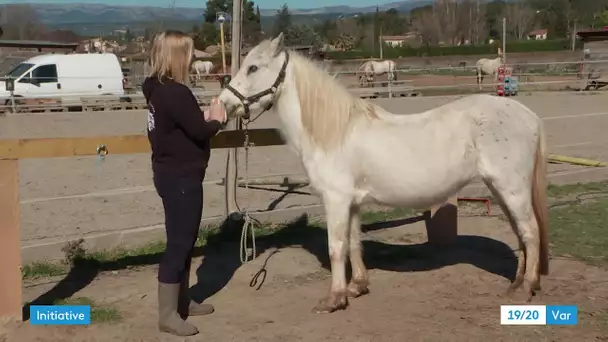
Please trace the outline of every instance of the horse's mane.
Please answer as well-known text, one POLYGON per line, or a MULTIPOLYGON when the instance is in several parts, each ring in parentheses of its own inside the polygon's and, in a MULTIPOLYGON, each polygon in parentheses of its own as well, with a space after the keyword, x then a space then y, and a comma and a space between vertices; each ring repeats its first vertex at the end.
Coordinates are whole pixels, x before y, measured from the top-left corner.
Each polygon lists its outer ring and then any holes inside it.
POLYGON ((378 119, 375 105, 352 95, 345 86, 339 83, 335 78, 316 66, 313 62, 293 51, 289 51, 297 94, 299 99, 301 112, 301 121, 304 129, 315 143, 326 149, 334 147, 342 142, 353 121, 361 118, 372 119, 378 119))

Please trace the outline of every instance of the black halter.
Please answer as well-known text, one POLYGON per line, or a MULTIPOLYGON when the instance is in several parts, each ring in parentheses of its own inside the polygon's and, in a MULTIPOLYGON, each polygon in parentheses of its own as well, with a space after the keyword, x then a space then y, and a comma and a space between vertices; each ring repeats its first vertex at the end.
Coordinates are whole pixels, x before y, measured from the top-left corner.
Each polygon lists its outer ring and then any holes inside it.
MULTIPOLYGON (((271 87, 254 95, 247 97, 243 96, 240 92, 235 89, 228 84, 225 88, 230 91, 240 100, 244 107, 245 114, 245 118, 249 118, 250 114, 250 110, 249 106, 254 103, 258 101, 263 97, 270 94, 275 94, 278 88, 285 79, 286 73, 286 68, 288 64, 289 58, 289 53, 285 51, 285 60, 279 73, 275 81, 271 87)), ((272 100, 264 110, 265 111, 271 109, 273 105, 274 99, 272 100)))

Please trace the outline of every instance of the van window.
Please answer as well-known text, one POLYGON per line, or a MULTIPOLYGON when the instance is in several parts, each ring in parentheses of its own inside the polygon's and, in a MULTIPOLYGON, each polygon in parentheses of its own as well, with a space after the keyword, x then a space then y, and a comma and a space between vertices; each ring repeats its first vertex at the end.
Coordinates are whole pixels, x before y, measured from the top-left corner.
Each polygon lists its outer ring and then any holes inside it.
POLYGON ((24 74, 27 71, 34 66, 33 64, 25 63, 21 63, 14 68, 8 73, 7 73, 6 77, 11 77, 14 79, 18 78, 24 74))
POLYGON ((38 67, 32 71, 32 80, 34 80, 38 83, 58 83, 57 69, 55 64, 50 64, 48 65, 42 65, 38 67))
POLYGON ((19 83, 31 83, 31 72, 26 73, 28 74, 23 75, 19 81, 19 83))

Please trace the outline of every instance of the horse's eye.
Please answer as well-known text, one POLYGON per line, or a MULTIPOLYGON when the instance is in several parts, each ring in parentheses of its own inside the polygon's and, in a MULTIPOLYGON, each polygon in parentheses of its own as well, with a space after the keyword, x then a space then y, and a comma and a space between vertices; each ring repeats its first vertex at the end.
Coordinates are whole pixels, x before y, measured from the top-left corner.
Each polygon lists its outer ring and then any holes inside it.
POLYGON ((250 74, 251 74, 257 71, 258 69, 259 68, 255 65, 250 65, 252 66, 249 66, 247 73, 250 74))

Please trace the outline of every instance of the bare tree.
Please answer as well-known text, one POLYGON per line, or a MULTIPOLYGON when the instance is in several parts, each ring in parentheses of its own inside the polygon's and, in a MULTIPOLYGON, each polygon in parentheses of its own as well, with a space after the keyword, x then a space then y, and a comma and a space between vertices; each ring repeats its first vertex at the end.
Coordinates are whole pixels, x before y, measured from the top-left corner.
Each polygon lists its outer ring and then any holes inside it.
POLYGON ((413 28, 422 36, 423 43, 435 45, 440 43, 454 45, 466 43, 473 44, 478 44, 483 42, 487 34, 487 30, 485 26, 486 16, 485 4, 483 0, 434 0, 432 7, 422 11, 417 11, 414 15, 411 20, 413 28))
POLYGON ((532 27, 535 12, 526 2, 522 0, 511 3, 509 3, 505 6, 504 15, 507 21, 507 32, 518 39, 523 39, 532 27))
POLYGON ((434 20, 438 30, 440 33, 440 43, 454 45, 458 40, 459 23, 458 2, 455 0, 435 0, 433 8, 434 20))
POLYGON ((412 18, 412 26, 415 31, 420 34, 423 44, 430 45, 436 45, 440 40, 441 32, 440 28, 437 23, 433 11, 425 11, 412 18))
POLYGON ((0 10, 0 24, 3 29, 3 38, 10 40, 32 40, 39 39, 44 32, 44 28, 35 10, 30 6, 26 4, 9 4, 4 6, 0 10))
POLYGON ((459 17, 458 15, 460 30, 460 34, 466 38, 470 44, 480 44, 484 39, 486 35, 485 22, 486 22, 485 13, 485 6, 482 2, 482 0, 462 0, 459 5, 459 17))

